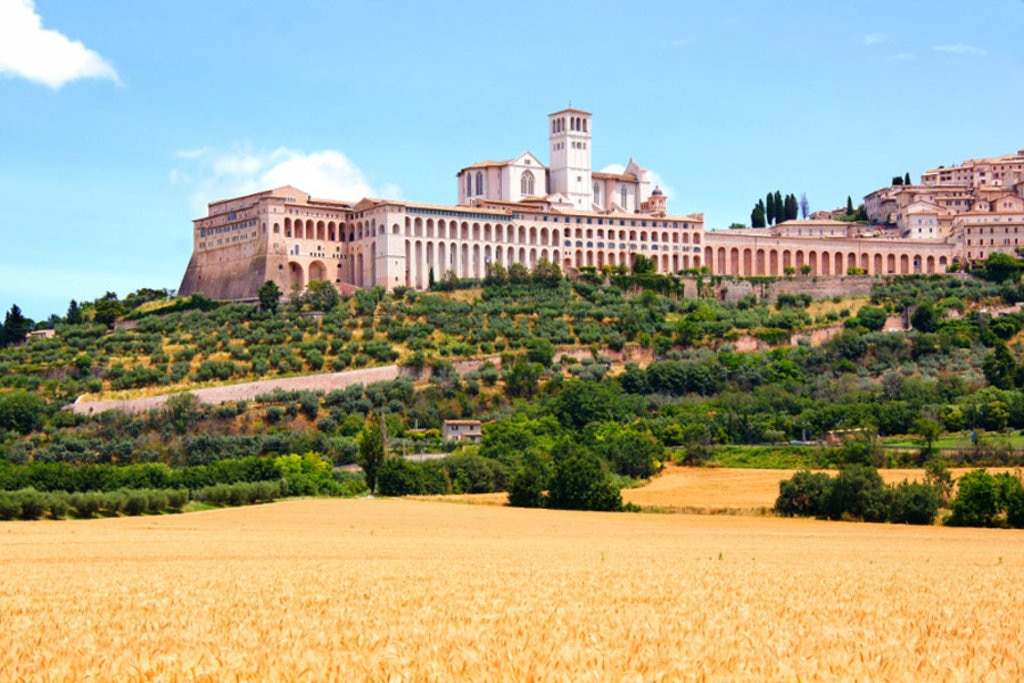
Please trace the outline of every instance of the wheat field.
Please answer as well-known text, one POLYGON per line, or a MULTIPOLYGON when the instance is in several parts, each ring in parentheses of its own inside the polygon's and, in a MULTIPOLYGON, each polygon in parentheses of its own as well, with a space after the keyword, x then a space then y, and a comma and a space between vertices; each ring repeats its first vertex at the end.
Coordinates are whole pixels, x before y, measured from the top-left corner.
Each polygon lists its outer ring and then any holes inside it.
POLYGON ((905 527, 751 517, 580 513, 384 499, 314 499, 169 516, 54 522, 0 522, 0 681, 395 681, 1022 680, 1024 657, 1019 646, 1019 616, 1024 605, 1024 535, 1011 531, 905 527))

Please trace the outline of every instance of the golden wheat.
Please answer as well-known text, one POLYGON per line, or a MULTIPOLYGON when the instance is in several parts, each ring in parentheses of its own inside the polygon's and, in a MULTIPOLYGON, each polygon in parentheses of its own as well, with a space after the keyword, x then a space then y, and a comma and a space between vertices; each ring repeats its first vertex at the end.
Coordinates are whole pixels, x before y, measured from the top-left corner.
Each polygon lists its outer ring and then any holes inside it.
POLYGON ((1024 535, 1010 531, 904 527, 750 517, 576 513, 402 500, 295 500, 271 505, 171 516, 63 522, 0 523, 0 680, 55 681, 291 681, 296 680, 449 681, 899 680, 1020 680, 1024 675, 1018 618, 1024 603, 1024 535))

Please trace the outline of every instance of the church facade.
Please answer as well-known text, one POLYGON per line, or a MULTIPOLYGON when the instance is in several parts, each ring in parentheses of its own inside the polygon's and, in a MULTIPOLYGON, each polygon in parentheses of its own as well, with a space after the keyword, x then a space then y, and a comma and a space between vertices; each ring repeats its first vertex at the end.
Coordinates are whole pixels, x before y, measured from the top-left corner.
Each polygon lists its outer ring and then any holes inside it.
POLYGON ((594 172, 591 167, 592 114, 569 108, 549 115, 550 166, 529 152, 504 162, 477 162, 458 171, 458 204, 440 205, 372 198, 350 202, 312 197, 300 189, 288 186, 210 203, 208 215, 193 222, 193 254, 178 292, 185 296, 197 291, 219 300, 252 300, 263 281, 272 280, 285 292, 317 280, 332 282, 343 293, 372 286, 426 288, 432 275, 437 281, 448 276, 483 279, 490 264, 535 266, 544 259, 571 273, 582 267, 629 266, 638 253, 650 258, 658 272, 669 273, 703 266, 704 215, 669 215, 665 193, 651 185, 650 174, 631 159, 622 174, 594 172))

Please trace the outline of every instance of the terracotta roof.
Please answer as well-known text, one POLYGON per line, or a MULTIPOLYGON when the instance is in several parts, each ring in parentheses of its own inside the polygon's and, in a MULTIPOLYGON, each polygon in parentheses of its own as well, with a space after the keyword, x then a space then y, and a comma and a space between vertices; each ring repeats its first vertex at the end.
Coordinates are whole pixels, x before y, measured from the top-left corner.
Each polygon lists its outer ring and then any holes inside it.
POLYGON ((508 159, 510 160, 498 161, 481 161, 465 167, 459 171, 459 174, 466 170, 478 168, 500 167, 511 163, 515 159, 508 159))
POLYGON ((609 179, 622 180, 632 182, 638 181, 635 175, 626 173, 620 174, 601 172, 592 172, 592 178, 603 179, 609 179))

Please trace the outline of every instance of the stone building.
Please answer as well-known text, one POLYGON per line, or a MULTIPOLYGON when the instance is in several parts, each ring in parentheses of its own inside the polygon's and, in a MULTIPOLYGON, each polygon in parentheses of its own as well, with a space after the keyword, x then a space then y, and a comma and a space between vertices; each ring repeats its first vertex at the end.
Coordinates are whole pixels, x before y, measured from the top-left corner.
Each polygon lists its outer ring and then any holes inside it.
POLYGON ((450 205, 367 198, 349 201, 314 198, 298 188, 287 186, 210 203, 208 215, 193 221, 193 253, 178 292, 185 296, 197 291, 219 300, 254 300, 261 283, 271 279, 285 292, 306 287, 312 281, 330 281, 343 293, 374 286, 424 289, 447 276, 482 279, 491 265, 534 267, 542 261, 554 262, 570 275, 585 267, 630 266, 638 254, 650 258, 659 274, 702 268, 721 276, 782 276, 806 271, 815 276, 939 273, 955 262, 985 259, 992 251, 1015 252, 1024 236, 1024 150, 1014 155, 964 162, 964 166, 925 172, 921 184, 886 187, 864 198, 871 226, 822 218, 785 222, 771 228, 705 231, 703 214, 668 214, 668 198, 652 181, 652 174, 630 159, 622 173, 597 172, 592 169, 593 122, 591 113, 570 108, 548 115, 549 165, 529 151, 504 161, 480 161, 460 169, 456 176, 458 204, 450 205))

